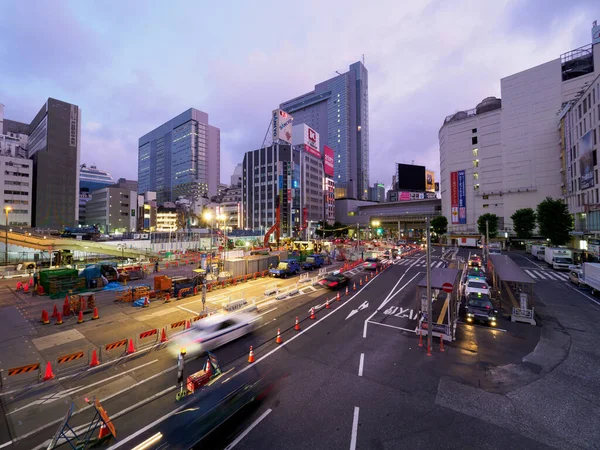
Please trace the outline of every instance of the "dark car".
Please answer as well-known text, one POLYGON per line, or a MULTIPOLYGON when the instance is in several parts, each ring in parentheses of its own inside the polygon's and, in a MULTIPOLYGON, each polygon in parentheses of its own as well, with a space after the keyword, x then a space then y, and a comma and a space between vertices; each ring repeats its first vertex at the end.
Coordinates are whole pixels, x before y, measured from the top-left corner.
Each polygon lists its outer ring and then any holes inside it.
POLYGON ((491 326, 496 326, 497 320, 497 310, 495 310, 491 300, 487 294, 477 293, 470 293, 466 300, 466 320, 470 323, 477 321, 482 322, 491 326))
POLYGON ((375 270, 381 268, 382 263, 381 259, 369 257, 370 258, 366 258, 364 263, 363 264, 363 269, 366 270, 375 270))
POLYGON ((331 273, 321 280, 319 282, 320 285, 327 288, 335 290, 343 287, 348 286, 349 278, 344 275, 340 273, 331 273))

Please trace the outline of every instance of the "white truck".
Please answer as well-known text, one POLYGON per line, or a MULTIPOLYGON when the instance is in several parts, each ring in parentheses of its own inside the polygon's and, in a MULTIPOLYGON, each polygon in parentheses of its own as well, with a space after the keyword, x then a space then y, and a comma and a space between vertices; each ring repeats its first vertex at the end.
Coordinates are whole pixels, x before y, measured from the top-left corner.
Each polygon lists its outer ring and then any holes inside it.
POLYGON ((558 270, 569 270, 574 263, 573 258, 573 253, 570 249, 562 248, 545 248, 545 259, 546 263, 550 265, 553 269, 558 270))
POLYGON ((488 250, 490 255, 493 254, 501 254, 502 250, 502 243, 500 242, 491 242, 490 241, 488 250))
POLYGON ((583 280, 579 280, 581 281, 590 288, 592 294, 594 294, 600 290, 600 263, 587 263, 587 262, 582 265, 583 280))
POLYGON ((459 247, 463 247, 478 248, 479 239, 477 238, 458 238, 458 245, 459 247))
POLYGON ((546 246, 542 245, 532 245, 531 248, 531 252, 532 256, 539 260, 543 260, 545 255, 546 246))

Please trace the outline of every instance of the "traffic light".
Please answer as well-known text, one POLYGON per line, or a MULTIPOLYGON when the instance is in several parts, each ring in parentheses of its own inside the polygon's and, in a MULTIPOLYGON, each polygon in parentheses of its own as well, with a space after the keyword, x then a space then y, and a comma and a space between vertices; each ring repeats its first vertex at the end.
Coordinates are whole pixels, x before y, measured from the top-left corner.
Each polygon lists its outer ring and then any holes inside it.
POLYGON ((377 234, 380 235, 382 235, 383 231, 383 230, 382 228, 378 228, 377 230, 377 234))

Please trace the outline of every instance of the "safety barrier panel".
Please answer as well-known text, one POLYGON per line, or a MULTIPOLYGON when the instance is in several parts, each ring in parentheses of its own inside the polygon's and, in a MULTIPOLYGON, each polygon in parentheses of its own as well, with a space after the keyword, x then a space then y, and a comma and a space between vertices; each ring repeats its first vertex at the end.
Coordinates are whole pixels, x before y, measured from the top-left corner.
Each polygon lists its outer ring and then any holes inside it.
POLYGON ((57 364, 62 364, 70 362, 84 357, 85 353, 84 351, 79 351, 81 352, 78 352, 66 355, 60 356, 57 359, 57 364))
POLYGON ((149 337, 154 336, 158 334, 158 330, 157 329, 153 329, 151 330, 145 331, 139 334, 139 339, 143 339, 149 337))
POLYGON ((184 320, 176 322, 170 324, 170 328, 172 329, 177 328, 181 326, 185 326, 186 322, 187 321, 184 320))
POLYGON ((302 273, 299 278, 299 282, 302 283, 310 281, 309 274, 307 273, 302 273))
POLYGON ((227 304, 222 308, 229 312, 230 312, 241 309, 242 308, 248 305, 248 301, 244 299, 236 301, 227 304))
POLYGON ((123 339, 123 340, 118 341, 108 344, 105 345, 104 349, 108 351, 113 350, 120 347, 125 346, 127 343, 127 339, 123 339))
POLYGON ((23 366, 12 368, 7 370, 7 375, 10 376, 20 375, 20 374, 32 372, 40 369, 40 364, 38 363, 33 363, 35 364, 31 364, 23 366))

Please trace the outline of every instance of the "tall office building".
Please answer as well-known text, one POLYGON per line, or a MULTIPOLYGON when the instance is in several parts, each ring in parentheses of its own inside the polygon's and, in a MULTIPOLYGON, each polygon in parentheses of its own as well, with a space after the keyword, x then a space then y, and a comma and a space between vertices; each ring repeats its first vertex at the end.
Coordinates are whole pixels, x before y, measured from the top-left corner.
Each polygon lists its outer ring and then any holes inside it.
POLYGON ((94 191, 113 184, 116 183, 110 173, 99 169, 94 164, 89 167, 85 164, 82 164, 80 168, 79 193, 79 225, 91 225, 86 222, 85 206, 91 198, 91 193, 94 191))
MULTIPOLYGON (((439 132, 440 156, 440 188, 442 199, 442 214, 448 218, 449 232, 457 234, 477 234, 477 218, 484 213, 495 213, 499 218, 499 230, 511 231, 513 225, 510 217, 517 209, 534 208, 547 197, 562 198, 577 191, 579 186, 562 175, 562 171, 577 171, 569 152, 564 155, 564 166, 561 160, 560 112, 572 101, 580 96, 600 73, 600 43, 593 43, 564 54, 554 60, 501 79, 501 100, 494 97, 486 98, 471 110, 457 112, 446 118, 439 132)), ((571 203, 577 212, 581 211, 581 203, 571 203)), ((581 197, 570 196, 576 201, 581 202, 581 197)))
POLYGON ((349 71, 316 85, 314 90, 288 101, 281 103, 280 108, 293 116, 295 123, 304 123, 318 132, 321 137, 321 145, 327 145, 334 150, 334 174, 336 198, 348 197, 368 200, 369 176, 369 126, 368 103, 368 71, 360 61, 349 66, 349 71))
POLYGON ((137 202, 138 198, 137 192, 138 182, 131 180, 120 178, 117 183, 112 185, 101 188, 92 192, 90 201, 86 205, 86 214, 87 220, 90 225, 97 225, 102 233, 110 234, 117 233, 134 232, 137 228, 136 211, 138 208, 137 202))
POLYGON ((157 195, 157 200, 159 204, 182 197, 195 201, 203 197, 209 198, 218 194, 218 187, 220 180, 220 129, 209 124, 207 113, 191 108, 145 135, 139 139, 138 166, 139 192, 154 191, 157 195))

